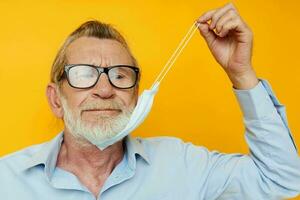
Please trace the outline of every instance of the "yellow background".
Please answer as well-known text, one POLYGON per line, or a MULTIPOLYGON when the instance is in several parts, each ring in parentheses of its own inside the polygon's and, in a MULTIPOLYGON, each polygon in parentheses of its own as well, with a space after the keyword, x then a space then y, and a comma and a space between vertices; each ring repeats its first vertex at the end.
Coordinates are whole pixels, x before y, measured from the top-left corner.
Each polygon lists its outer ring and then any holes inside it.
MULTIPOLYGON (((62 123, 52 115, 46 100, 45 89, 48 82, 51 64, 58 49, 68 34, 86 20, 96 19, 113 24, 125 35, 132 50, 139 62, 143 72, 142 76, 141 89, 148 88, 195 19, 207 10, 224 5, 228 1, 214 0, 175 0, 129 1, 71 0, 57 1, 0 1, 0 20, 1 24, 0 39, 1 48, 0 79, 1 97, 0 156, 16 151, 30 145, 46 141, 54 137, 62 128, 62 123)), ((244 139, 244 132, 241 113, 226 75, 212 57, 204 41, 197 32, 162 84, 151 113, 147 120, 132 134, 144 137, 165 135, 178 137, 188 141, 227 153, 236 152, 248 153, 248 149, 244 139)), ((288 118, 296 143, 300 144, 299 102, 300 98, 300 67, 299 63, 300 31, 299 22, 300 18, 299 1, 295 0, 284 1, 276 0, 242 0, 233 2, 254 32, 254 43, 253 64, 259 77, 268 79, 280 100, 287 106, 288 118)))

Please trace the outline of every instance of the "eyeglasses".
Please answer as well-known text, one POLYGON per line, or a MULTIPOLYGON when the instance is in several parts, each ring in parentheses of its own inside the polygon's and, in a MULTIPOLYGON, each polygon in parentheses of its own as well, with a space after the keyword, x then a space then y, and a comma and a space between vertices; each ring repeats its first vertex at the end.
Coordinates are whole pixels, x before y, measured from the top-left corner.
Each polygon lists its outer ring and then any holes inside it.
POLYGON ((64 72, 60 80, 66 76, 68 82, 71 87, 81 89, 86 89, 94 87, 98 81, 99 78, 102 73, 106 74, 111 85, 117 88, 122 89, 127 89, 131 88, 135 86, 137 82, 139 74, 139 70, 137 67, 126 65, 118 65, 106 67, 105 68, 87 64, 68 64, 70 65, 65 65, 64 72))

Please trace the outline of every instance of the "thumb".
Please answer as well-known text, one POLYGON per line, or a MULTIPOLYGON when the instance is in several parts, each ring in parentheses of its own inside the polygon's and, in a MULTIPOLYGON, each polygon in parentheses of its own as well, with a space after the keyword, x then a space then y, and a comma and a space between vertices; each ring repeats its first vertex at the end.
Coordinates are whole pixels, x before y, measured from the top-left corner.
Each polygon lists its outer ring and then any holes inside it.
POLYGON ((217 37, 213 30, 211 30, 209 29, 209 25, 208 23, 204 23, 198 22, 198 26, 200 33, 206 41, 209 47, 210 47, 212 43, 216 38, 217 37))

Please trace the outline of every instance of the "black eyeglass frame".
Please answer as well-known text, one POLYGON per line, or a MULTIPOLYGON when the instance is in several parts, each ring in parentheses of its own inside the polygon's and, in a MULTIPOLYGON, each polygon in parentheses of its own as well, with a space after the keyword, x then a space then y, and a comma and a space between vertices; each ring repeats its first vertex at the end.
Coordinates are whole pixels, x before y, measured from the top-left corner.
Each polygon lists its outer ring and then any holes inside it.
POLYGON ((116 65, 105 67, 101 67, 89 64, 68 64, 64 66, 64 71, 59 80, 59 81, 66 77, 69 85, 74 88, 79 89, 88 89, 94 87, 97 83, 99 79, 101 74, 104 73, 106 74, 111 85, 116 88, 121 89, 128 89, 132 88, 136 85, 139 78, 139 68, 134 66, 128 65, 116 65), (71 68, 75 67, 77 66, 88 66, 96 69, 98 73, 98 76, 94 84, 88 87, 78 87, 74 86, 70 83, 69 76, 69 72, 71 68), (122 88, 124 87, 118 87, 113 84, 110 79, 108 73, 111 69, 115 68, 118 67, 125 67, 133 69, 136 75, 136 79, 133 85, 130 87, 122 88))

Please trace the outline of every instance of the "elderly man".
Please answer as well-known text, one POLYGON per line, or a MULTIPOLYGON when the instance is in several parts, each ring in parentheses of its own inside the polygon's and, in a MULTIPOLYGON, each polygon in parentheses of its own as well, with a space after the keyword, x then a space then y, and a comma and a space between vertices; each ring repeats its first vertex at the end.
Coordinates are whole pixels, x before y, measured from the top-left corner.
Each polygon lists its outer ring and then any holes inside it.
POLYGON ((232 4, 228 4, 223 7, 207 12, 197 20, 199 30, 216 60, 224 69, 232 83, 243 113, 246 130, 246 137, 250 150, 250 155, 230 154, 223 154, 184 142, 179 139, 166 137, 146 139, 134 138, 128 135, 105 147, 101 146, 102 142, 113 138, 125 128, 138 101, 138 85, 140 73, 137 63, 120 33, 109 25, 94 21, 84 23, 68 37, 55 58, 51 73, 51 81, 47 87, 47 95, 50 106, 56 117, 64 119, 65 130, 51 141, 44 144, 33 146, 2 158, 0 162, 0 189, 1 199, 10 200, 31 200, 35 199, 52 200, 96 199, 107 200, 188 200, 239 199, 256 200, 279 199, 296 196, 300 190, 300 161, 286 121, 284 107, 279 103, 266 82, 257 78, 251 65, 252 33, 240 17, 232 4))

